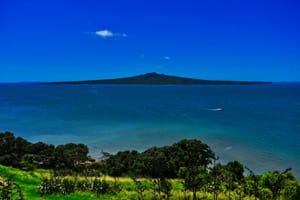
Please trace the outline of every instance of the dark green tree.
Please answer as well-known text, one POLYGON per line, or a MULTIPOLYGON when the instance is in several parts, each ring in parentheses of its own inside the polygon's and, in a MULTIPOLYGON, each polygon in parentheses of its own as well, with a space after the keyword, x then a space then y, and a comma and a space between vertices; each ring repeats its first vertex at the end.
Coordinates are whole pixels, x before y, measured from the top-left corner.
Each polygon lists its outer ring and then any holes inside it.
POLYGON ((142 163, 141 167, 142 167, 141 171, 143 175, 151 179, 151 181, 153 185, 153 193, 154 197, 152 198, 156 198, 157 194, 160 198, 162 190, 161 189, 162 181, 165 181, 166 176, 168 173, 170 167, 170 163, 166 152, 167 148, 160 148, 154 147, 147 150, 140 155, 139 160, 138 162, 142 163))
POLYGON ((239 162, 235 160, 233 161, 228 162, 226 166, 226 170, 230 172, 231 175, 234 182, 243 182, 244 176, 244 166, 239 162))
POLYGON ((245 169, 249 171, 249 176, 248 174, 247 180, 245 186, 245 190, 247 194, 251 197, 253 194, 255 199, 256 200, 258 198, 259 194, 258 195, 259 191, 259 183, 260 177, 254 173, 251 169, 246 166, 245 165, 245 169))
MULTIPOLYGON (((215 162, 212 168, 210 168, 209 175, 210 180, 211 188, 210 187, 212 194, 213 192, 213 199, 216 200, 218 199, 219 194, 222 190, 222 185, 223 183, 226 179, 226 170, 224 166, 218 163, 219 164, 215 164, 215 162)), ((215 160, 216 161, 218 158, 215 160)))
POLYGON ((206 167, 211 163, 215 156, 213 152, 207 144, 203 143, 199 140, 194 139, 190 139, 190 140, 185 139, 171 146, 173 154, 172 157, 177 165, 177 173, 180 167, 195 167, 202 166, 206 167))
POLYGON ((23 155, 27 153, 27 148, 30 143, 24 139, 19 137, 16 138, 13 134, 9 132, 4 132, 6 133, 0 133, 0 164, 7 165, 7 166, 20 167, 19 163, 22 159, 23 155))
POLYGON ((109 175, 117 177, 120 176, 125 175, 129 175, 134 173, 134 164, 136 161, 139 154, 137 151, 123 151, 119 152, 115 155, 111 155, 106 161, 106 163, 109 175))
POLYGON ((23 170, 30 171, 34 170, 35 169, 39 166, 39 163, 37 162, 38 158, 38 155, 32 154, 25 154, 23 157, 21 163, 20 161, 20 166, 21 166, 23 170))
POLYGON ((207 169, 203 166, 198 166, 200 167, 191 167, 189 168, 185 167, 181 167, 178 173, 179 177, 183 179, 183 183, 185 190, 188 190, 192 192, 193 194, 193 199, 196 200, 197 198, 197 191, 199 190, 207 184, 208 184, 208 173, 207 169))
POLYGON ((160 187, 163 194, 164 192, 165 197, 162 198, 170 199, 171 195, 172 195, 171 193, 172 189, 172 185, 170 181, 165 178, 164 178, 160 180, 160 187))
POLYGON ((283 196, 285 200, 299 200, 300 198, 300 186, 296 178, 291 174, 289 174, 289 176, 285 182, 284 188, 282 192, 283 193, 282 197, 283 196))
MULTIPOLYGON (((243 172, 244 174, 244 169, 243 165, 239 162, 235 160, 227 163, 224 167, 225 183, 226 184, 224 184, 228 192, 228 196, 230 200, 231 198, 231 191, 233 191, 236 189, 241 188, 238 186, 241 186, 244 182, 244 177, 243 172)), ((239 194, 240 192, 240 196, 242 195, 242 191, 240 189, 239 194)))
POLYGON ((272 199, 275 200, 279 199, 281 195, 281 191, 284 187, 285 183, 289 176, 288 173, 291 169, 292 168, 288 168, 282 172, 277 171, 269 172, 265 173, 262 177, 262 181, 264 186, 269 189, 272 193, 272 199))
POLYGON ((80 164, 80 163, 88 160, 88 156, 87 155, 89 151, 87 146, 83 144, 79 144, 69 143, 68 144, 60 145, 55 148, 55 158, 56 166, 57 168, 76 169, 74 168, 80 164))
POLYGON ((54 166, 54 155, 55 149, 54 145, 49 145, 42 142, 36 142, 38 143, 30 144, 28 147, 28 153, 31 154, 36 155, 35 160, 33 161, 37 162, 39 167, 44 168, 53 168, 54 166))
POLYGON ((159 148, 155 147, 152 147, 141 154, 139 162, 143 163, 142 164, 142 170, 141 170, 143 174, 144 175, 151 178, 164 178, 166 173, 164 173, 168 170, 169 164, 167 156, 166 156, 164 151, 159 148))

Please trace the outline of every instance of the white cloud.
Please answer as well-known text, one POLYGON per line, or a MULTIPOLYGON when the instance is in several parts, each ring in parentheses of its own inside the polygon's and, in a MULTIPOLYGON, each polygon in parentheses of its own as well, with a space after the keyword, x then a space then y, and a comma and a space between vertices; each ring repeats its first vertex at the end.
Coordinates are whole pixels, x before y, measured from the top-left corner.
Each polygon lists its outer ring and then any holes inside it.
POLYGON ((94 34, 103 38, 119 37, 127 37, 127 34, 125 33, 115 33, 109 30, 105 29, 106 30, 101 30, 94 32, 94 34))
POLYGON ((166 57, 163 57, 163 59, 168 60, 172 59, 168 56, 164 56, 166 57))
POLYGON ((99 30, 101 31, 96 31, 95 34, 102 37, 112 37, 113 35, 113 33, 111 31, 107 30, 99 30))

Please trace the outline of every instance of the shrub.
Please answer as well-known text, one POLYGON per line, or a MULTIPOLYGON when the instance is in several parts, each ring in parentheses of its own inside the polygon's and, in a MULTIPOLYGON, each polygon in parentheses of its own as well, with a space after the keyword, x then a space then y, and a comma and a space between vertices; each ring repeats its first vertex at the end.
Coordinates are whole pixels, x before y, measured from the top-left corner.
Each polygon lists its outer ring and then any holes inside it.
POLYGON ((24 200, 24 197, 20 187, 17 183, 14 182, 12 176, 11 176, 8 178, 0 177, 0 199, 3 200, 13 200, 11 199, 18 200, 24 200))
POLYGON ((121 187, 119 183, 115 182, 116 183, 110 183, 104 180, 97 178, 90 180, 89 179, 81 180, 72 179, 56 177, 52 177, 50 178, 44 178, 40 184, 37 188, 40 195, 43 196, 47 194, 59 194, 66 195, 72 193, 76 191, 89 192, 95 192, 98 197, 104 194, 114 194, 121 191, 121 187))

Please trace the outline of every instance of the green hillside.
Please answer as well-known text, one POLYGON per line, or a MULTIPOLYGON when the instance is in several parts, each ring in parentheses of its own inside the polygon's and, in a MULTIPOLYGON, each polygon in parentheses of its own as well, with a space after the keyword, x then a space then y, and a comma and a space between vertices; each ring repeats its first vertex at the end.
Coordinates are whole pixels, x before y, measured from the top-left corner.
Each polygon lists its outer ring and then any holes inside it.
MULTIPOLYGON (((89 200, 104 199, 149 199, 192 199, 192 192, 185 190, 183 181, 178 179, 169 180, 171 192, 168 194, 164 187, 158 188, 154 180, 148 179, 142 179, 134 180, 130 178, 115 178, 107 176, 104 176, 100 178, 78 176, 56 177, 52 177, 51 172, 47 170, 36 170, 28 172, 13 168, 0 165, 0 199, 6 200, 8 198, 1 198, 3 194, 3 184, 7 177, 11 177, 14 183, 20 186, 23 195, 21 199, 16 189, 12 189, 13 197, 12 199, 42 200, 74 200, 85 199, 89 200), (83 189, 82 183, 95 183, 95 180, 100 180, 97 182, 107 183, 108 185, 116 187, 115 191, 111 191, 107 190, 107 193, 103 193, 95 191, 82 191, 83 189), (45 183, 45 180, 58 180, 55 184, 59 182, 57 188, 59 188, 57 194, 40 195, 38 188, 45 183), (59 193, 59 190, 63 191, 67 191, 65 188, 69 187, 71 183, 76 185, 73 192, 59 193), (80 183, 80 188, 77 188, 80 183), (162 190, 158 192, 160 188, 162 190)), ((220 189, 217 199, 222 200, 233 199, 252 200, 250 199, 265 200, 272 199, 271 191, 267 188, 259 187, 259 191, 260 197, 254 198, 254 195, 245 195, 242 190, 233 191, 230 193, 223 191, 229 191, 225 183, 220 189)), ((280 199, 283 200, 298 200, 294 190, 297 190, 297 182, 291 180, 283 189, 280 199)), ((216 199, 208 187, 206 190, 197 191, 197 199, 206 199, 211 200, 216 199)), ((247 180, 246 184, 250 184, 246 187, 251 187, 251 180, 247 180)), ((100 189, 105 190, 102 184, 100 189)), ((298 196, 299 194, 299 182, 298 184, 298 196)), ((269 176, 266 174, 262 176, 269 176)))
MULTIPOLYGON (((113 192, 106 194, 97 195, 97 192, 88 192, 76 191, 69 194, 42 195, 42 197, 38 190, 40 183, 47 178, 50 179, 52 173, 48 170, 35 170, 29 172, 14 168, 0 165, 0 196, 2 193, 2 187, 1 183, 3 183, 5 179, 11 177, 14 183, 20 186, 24 199, 33 200, 40 200, 44 199, 46 200, 59 199, 57 200, 64 199, 72 200, 85 199, 91 200, 98 199, 138 199, 138 194, 134 191, 136 190, 136 186, 133 180, 129 178, 123 177, 117 179, 118 187, 122 187, 122 190, 118 192, 113 192)), ((173 193, 174 195, 172 199, 176 199, 179 198, 180 192, 183 188, 182 184, 177 180, 172 180, 173 193)), ((140 179, 141 182, 145 187, 147 191, 143 192, 146 199, 151 199, 152 197, 150 189, 152 187, 151 182, 145 179, 140 179)), ((69 176, 65 177, 62 177, 59 179, 63 180, 67 179, 76 182, 85 181, 89 181, 93 182, 95 179, 95 177, 78 177, 69 176)), ((109 184, 116 184, 116 179, 109 176, 105 176, 98 179, 108 183, 109 184)), ((17 190, 13 189, 14 200, 19 198, 17 190)))

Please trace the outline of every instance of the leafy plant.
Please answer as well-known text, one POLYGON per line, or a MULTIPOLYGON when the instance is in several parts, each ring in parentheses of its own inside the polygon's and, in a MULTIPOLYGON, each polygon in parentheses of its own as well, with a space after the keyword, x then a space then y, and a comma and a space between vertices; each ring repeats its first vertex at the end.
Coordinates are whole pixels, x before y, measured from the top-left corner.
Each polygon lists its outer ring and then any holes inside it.
POLYGON ((14 181, 12 177, 13 176, 11 176, 7 178, 1 177, 0 178, 0 199, 3 200, 24 200, 24 198, 23 194, 21 190, 21 187, 16 183, 14 181))

